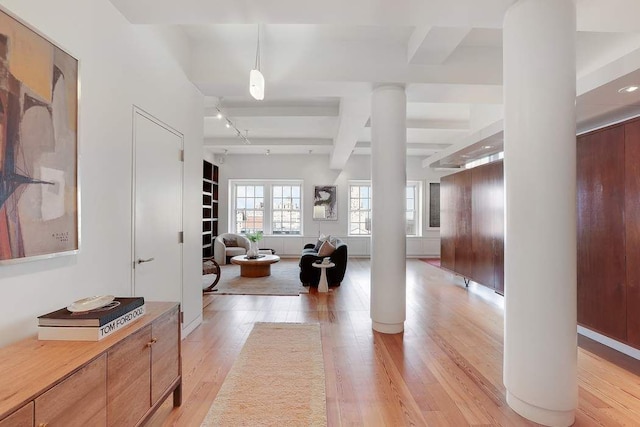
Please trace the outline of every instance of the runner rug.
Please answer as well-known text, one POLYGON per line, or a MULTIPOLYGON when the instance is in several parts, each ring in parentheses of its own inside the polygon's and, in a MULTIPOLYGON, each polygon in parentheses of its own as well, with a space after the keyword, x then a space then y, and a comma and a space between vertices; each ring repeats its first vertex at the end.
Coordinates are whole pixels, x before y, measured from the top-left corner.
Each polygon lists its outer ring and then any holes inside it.
POLYGON ((256 323, 237 359, 231 369, 201 426, 327 426, 325 380, 320 328, 319 324, 265 323, 256 323))

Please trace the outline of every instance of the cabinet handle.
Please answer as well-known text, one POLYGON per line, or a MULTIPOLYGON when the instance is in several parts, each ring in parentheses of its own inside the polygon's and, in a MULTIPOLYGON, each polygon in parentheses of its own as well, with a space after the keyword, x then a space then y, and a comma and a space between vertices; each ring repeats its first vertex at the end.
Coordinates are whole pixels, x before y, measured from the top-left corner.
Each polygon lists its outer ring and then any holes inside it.
POLYGON ((146 346, 149 347, 150 347, 157 342, 157 338, 152 338, 150 342, 148 342, 146 346))
POLYGON ((42 422, 44 423, 40 423, 39 422, 38 427, 47 427, 48 425, 48 423, 46 423, 42 422))

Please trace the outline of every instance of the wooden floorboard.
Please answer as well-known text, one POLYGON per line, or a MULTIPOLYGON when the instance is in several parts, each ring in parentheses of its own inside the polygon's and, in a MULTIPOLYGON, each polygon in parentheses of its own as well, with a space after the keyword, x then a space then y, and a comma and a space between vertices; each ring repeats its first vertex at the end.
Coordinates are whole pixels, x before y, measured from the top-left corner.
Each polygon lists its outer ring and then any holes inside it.
MULTIPOLYGON (((168 426, 199 426, 250 332, 255 322, 320 322, 326 375, 328 426, 534 426, 507 407, 502 381, 503 333, 503 298, 487 289, 473 284, 466 289, 460 279, 430 264, 416 260, 407 260, 407 318, 404 334, 386 335, 372 332, 369 313, 370 262, 363 259, 350 259, 345 280, 328 294, 318 294, 314 288, 307 296, 251 296, 210 294, 204 297, 204 322, 183 341, 183 405, 173 409, 169 398, 148 424, 153 427, 168 426)), ((575 426, 639 426, 640 420, 640 362, 581 337, 578 359, 579 403, 575 426)), ((297 261, 281 260, 294 268, 297 261)))

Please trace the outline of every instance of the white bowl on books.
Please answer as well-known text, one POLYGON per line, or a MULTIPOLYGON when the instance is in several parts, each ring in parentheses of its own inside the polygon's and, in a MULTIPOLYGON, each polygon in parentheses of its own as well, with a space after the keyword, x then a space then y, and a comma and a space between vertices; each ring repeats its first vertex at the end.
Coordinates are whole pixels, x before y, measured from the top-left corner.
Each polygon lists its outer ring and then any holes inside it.
POLYGON ((71 312, 82 312, 91 310, 99 308, 104 306, 112 302, 116 298, 112 295, 102 295, 100 296, 95 296, 82 299, 74 302, 66 308, 71 312))

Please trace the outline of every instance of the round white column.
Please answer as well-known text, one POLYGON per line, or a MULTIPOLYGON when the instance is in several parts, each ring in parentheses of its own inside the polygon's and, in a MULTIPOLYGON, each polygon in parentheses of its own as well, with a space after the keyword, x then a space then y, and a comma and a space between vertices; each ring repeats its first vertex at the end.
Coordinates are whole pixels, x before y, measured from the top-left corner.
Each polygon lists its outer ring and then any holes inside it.
POLYGON ((506 217, 505 234, 505 315, 504 378, 509 406, 524 417, 541 424, 552 426, 567 426, 573 424, 577 402, 576 197, 576 136, 575 121, 576 77, 575 64, 576 10, 573 0, 521 0, 510 8, 505 17, 503 30, 504 50, 504 106, 505 112, 504 157, 506 217))
POLYGON ((406 199, 405 193, 406 181, 406 97, 404 85, 387 84, 376 87, 373 92, 371 121, 372 133, 371 154, 372 201, 371 270, 371 316, 373 329, 379 332, 392 334, 403 332, 406 315, 406 199))

